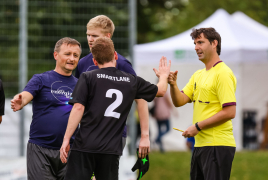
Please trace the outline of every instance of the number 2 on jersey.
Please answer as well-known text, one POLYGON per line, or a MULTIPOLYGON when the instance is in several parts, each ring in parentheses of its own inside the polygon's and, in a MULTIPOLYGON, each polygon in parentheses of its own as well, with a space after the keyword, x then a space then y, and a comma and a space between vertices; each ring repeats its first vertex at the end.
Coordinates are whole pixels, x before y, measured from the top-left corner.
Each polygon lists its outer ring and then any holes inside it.
POLYGON ((108 107, 105 112, 104 115, 104 116, 109 117, 113 117, 119 119, 121 114, 113 111, 121 104, 123 99, 123 95, 121 91, 114 89, 109 89, 106 93, 106 97, 108 98, 112 98, 112 95, 115 94, 116 94, 116 100, 109 106, 108 107))

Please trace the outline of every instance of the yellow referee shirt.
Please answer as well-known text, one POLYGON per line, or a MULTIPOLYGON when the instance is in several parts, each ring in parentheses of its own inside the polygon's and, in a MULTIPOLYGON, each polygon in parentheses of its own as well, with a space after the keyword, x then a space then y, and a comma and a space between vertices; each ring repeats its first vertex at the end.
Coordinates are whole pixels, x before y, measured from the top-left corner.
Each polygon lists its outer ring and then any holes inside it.
MULTIPOLYGON (((183 88, 183 92, 190 98, 193 103, 194 108, 193 119, 193 124, 207 119, 222 110, 223 107, 231 105, 236 105, 235 90, 236 92, 236 79, 231 69, 223 62, 219 61, 209 70, 204 69, 196 71, 192 76, 187 85, 183 88)), ((233 134, 233 128, 231 119, 226 122, 218 126, 200 131, 195 137, 195 147, 212 146, 230 146, 234 147, 236 146, 233 134)))

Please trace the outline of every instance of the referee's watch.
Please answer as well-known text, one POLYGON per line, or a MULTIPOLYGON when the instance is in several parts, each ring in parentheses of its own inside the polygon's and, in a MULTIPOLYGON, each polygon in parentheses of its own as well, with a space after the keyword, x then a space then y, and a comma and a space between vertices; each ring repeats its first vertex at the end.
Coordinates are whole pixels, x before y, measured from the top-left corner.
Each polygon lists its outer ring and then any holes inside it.
POLYGON ((195 126, 196 127, 198 131, 202 131, 201 130, 198 125, 198 121, 197 123, 196 121, 195 126))

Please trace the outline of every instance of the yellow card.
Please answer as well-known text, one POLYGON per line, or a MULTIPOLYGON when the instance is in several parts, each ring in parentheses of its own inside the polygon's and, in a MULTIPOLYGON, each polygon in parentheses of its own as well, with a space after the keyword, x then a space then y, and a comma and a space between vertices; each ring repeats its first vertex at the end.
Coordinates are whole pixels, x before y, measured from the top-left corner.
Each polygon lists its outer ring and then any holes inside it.
POLYGON ((183 132, 185 131, 175 128, 172 129, 182 132, 183 132))

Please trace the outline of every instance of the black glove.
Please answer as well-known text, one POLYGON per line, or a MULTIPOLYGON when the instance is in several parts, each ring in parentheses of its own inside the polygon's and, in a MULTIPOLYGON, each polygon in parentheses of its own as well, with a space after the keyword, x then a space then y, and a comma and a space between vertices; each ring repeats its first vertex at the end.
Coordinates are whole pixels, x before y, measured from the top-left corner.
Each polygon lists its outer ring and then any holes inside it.
POLYGON ((132 169, 133 172, 138 169, 139 169, 139 174, 137 180, 140 180, 145 174, 149 169, 149 157, 148 155, 144 158, 143 159, 139 158, 139 149, 137 149, 137 156, 138 158, 135 164, 132 169))

